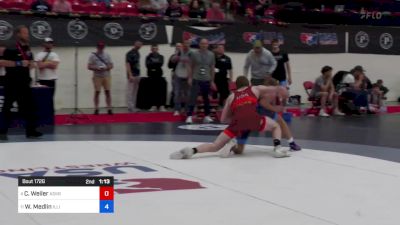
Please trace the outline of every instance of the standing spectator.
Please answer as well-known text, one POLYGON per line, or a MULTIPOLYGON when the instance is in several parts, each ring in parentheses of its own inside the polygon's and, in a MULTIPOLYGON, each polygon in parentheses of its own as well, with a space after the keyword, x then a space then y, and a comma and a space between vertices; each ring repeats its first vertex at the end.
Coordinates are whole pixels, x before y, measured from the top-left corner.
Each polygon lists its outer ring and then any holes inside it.
POLYGON ((277 62, 277 64, 276 68, 273 73, 272 76, 274 79, 278 80, 280 85, 286 87, 292 84, 291 68, 290 65, 288 54, 285 52, 281 51, 280 46, 279 40, 275 39, 271 42, 272 47, 272 51, 271 51, 274 57, 277 62))
POLYGON ((377 85, 378 85, 380 90, 382 93, 382 99, 385 100, 386 100, 386 95, 389 91, 389 89, 388 88, 384 86, 383 82, 384 81, 380 79, 378 80, 377 81, 377 85))
POLYGON ((191 72, 191 65, 190 56, 191 52, 190 47, 190 41, 184 41, 181 48, 177 48, 177 52, 175 54, 171 59, 174 62, 176 62, 176 66, 174 72, 173 78, 174 88, 174 116, 179 116, 182 108, 182 105, 187 103, 189 91, 188 77, 191 72))
POLYGON ((178 1, 179 0, 172 0, 169 6, 166 11, 165 15, 172 18, 179 18, 183 16, 183 11, 178 1))
POLYGON ((215 69, 215 82, 219 96, 219 106, 223 106, 226 100, 230 93, 229 86, 229 82, 233 82, 233 76, 232 63, 231 58, 226 55, 225 54, 225 50, 224 45, 218 45, 216 49, 215 50, 215 62, 216 60, 215 69))
POLYGON ((136 107, 138 88, 139 90, 140 74, 140 53, 139 51, 143 44, 139 41, 135 41, 134 46, 126 55, 126 66, 128 83, 127 86, 127 92, 126 96, 128 109, 129 112, 134 112, 138 111, 136 107))
POLYGON ((31 10, 37 12, 43 13, 50 12, 52 11, 52 7, 48 1, 46 0, 35 0, 31 5, 31 10))
POLYGON ((53 39, 49 38, 45 38, 44 40, 43 47, 44 49, 36 55, 35 60, 37 64, 39 72, 38 75, 38 81, 40 85, 42 85, 53 88, 53 99, 54 97, 56 86, 56 81, 58 77, 56 70, 60 61, 59 56, 53 51, 52 50, 54 46, 53 39))
POLYGON ((267 77, 272 75, 277 65, 277 63, 274 57, 270 51, 264 48, 261 41, 257 40, 253 45, 253 49, 248 54, 246 58, 244 69, 244 74, 246 77, 248 76, 249 68, 251 68, 251 81, 252 85, 263 85, 264 81, 267 77))
POLYGON ((113 67, 113 63, 111 58, 109 54, 104 51, 105 47, 105 43, 100 40, 97 44, 97 51, 91 53, 88 62, 88 69, 93 71, 93 80, 95 91, 94 97, 94 101, 95 109, 94 114, 97 115, 99 114, 99 98, 102 87, 105 92, 106 102, 108 110, 108 114, 111 115, 113 114, 112 110, 111 99, 111 92, 110 94, 111 86, 111 74, 110 72, 113 67))
POLYGON ((204 110, 205 116, 203 122, 208 123, 214 122, 213 121, 210 116, 210 106, 209 97, 211 86, 215 87, 214 79, 215 71, 215 56, 212 52, 208 50, 209 44, 208 39, 201 39, 199 46, 200 48, 199 50, 192 53, 190 59, 191 57, 191 73, 188 78, 188 82, 191 87, 190 92, 187 115, 186 123, 193 123, 192 117, 193 113, 196 103, 199 92, 200 92, 204 102, 204 110))
POLYGON ((206 13, 207 13, 205 5, 203 1, 199 0, 192 0, 189 5, 189 17, 192 18, 202 19, 206 18, 206 13))
POLYGON ((37 138, 42 136, 43 134, 37 131, 37 123, 34 111, 35 107, 31 86, 31 80, 30 71, 33 66, 33 55, 30 49, 29 42, 30 44, 29 29, 25 26, 18 26, 15 31, 14 35, 16 38, 16 43, 13 47, 8 48, 4 51, 3 58, 6 68, 4 91, 4 102, 2 110, 4 118, 4 123, 2 128, 1 126, 0 136, 0 140, 6 140, 8 139, 7 135, 9 126, 12 118, 11 109, 14 102, 16 101, 18 105, 18 110, 21 115, 26 121, 26 138, 37 138))
POLYGON ((53 10, 51 11, 58 13, 70 13, 72 10, 71 3, 66 0, 56 0, 53 5, 53 10))
POLYGON ((149 97, 149 100, 151 107, 150 111, 155 111, 159 110, 161 111, 165 111, 166 93, 166 82, 163 77, 163 72, 162 67, 164 63, 164 57, 159 53, 159 49, 157 45, 151 45, 151 52, 146 58, 147 75, 148 75, 149 82, 154 89, 149 97))
POLYGON ((326 111, 326 106, 328 102, 328 101, 332 103, 333 107, 333 114, 342 116, 344 115, 338 108, 338 96, 335 90, 335 88, 332 79, 332 67, 328 66, 324 66, 321 71, 322 75, 317 78, 314 84, 313 91, 312 89, 311 95, 315 97, 320 99, 321 109, 319 113, 319 116, 325 117, 329 117, 329 113, 328 115, 326 111))
POLYGON ((216 3, 212 3, 212 7, 211 8, 207 10, 207 14, 206 16, 207 20, 212 21, 223 21, 225 18, 224 12, 221 9, 220 4, 215 2, 216 3))
POLYGON ((3 87, 5 83, 5 76, 6 72, 5 67, 5 63, 3 59, 3 55, 5 50, 5 47, 0 47, 0 87, 3 87))

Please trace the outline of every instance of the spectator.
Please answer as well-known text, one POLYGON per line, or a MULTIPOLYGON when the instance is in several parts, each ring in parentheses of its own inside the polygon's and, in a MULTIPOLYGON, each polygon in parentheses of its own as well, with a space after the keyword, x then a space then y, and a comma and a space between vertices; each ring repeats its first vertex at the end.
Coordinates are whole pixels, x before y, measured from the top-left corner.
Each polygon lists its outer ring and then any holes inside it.
POLYGON ((29 29, 25 26, 18 26, 13 34, 16 38, 16 44, 9 48, 6 48, 3 54, 3 62, 6 67, 5 83, 4 88, 4 103, 2 109, 4 120, 0 132, 0 140, 8 140, 7 134, 12 117, 11 110, 14 102, 16 101, 18 105, 18 113, 26 120, 26 138, 40 138, 43 134, 37 131, 37 123, 34 111, 35 107, 31 86, 31 80, 30 72, 33 67, 33 55, 30 49, 29 42, 30 44, 29 29))
POLYGON ((369 78, 365 75, 365 71, 363 67, 359 65, 357 66, 355 66, 351 71, 351 72, 356 79, 355 87, 359 89, 360 90, 371 90, 372 88, 372 84, 369 78))
POLYGON ((189 94, 189 90, 188 77, 191 72, 191 67, 190 56, 191 52, 190 47, 190 41, 184 41, 180 48, 178 43, 177 46, 177 50, 173 57, 171 58, 170 62, 176 62, 176 65, 173 76, 174 90, 174 116, 179 116, 182 109, 182 105, 187 103, 188 96, 189 94))
POLYGON ((290 86, 292 83, 291 69, 288 54, 285 52, 281 51, 280 46, 279 40, 275 39, 271 42, 272 47, 272 51, 271 51, 274 57, 277 62, 277 66, 272 75, 272 77, 279 81, 279 85, 286 87, 290 86))
POLYGON ((143 44, 139 41, 136 41, 133 48, 126 54, 126 67, 128 83, 127 86, 127 101, 128 111, 130 112, 134 112, 138 111, 136 107, 138 88, 139 90, 140 74, 140 53, 139 51, 143 44))
POLYGON ((259 17, 263 17, 265 16, 265 12, 269 7, 272 1, 262 0, 258 0, 254 8, 254 12, 255 16, 259 17))
POLYGON ((225 50, 224 45, 218 45, 215 50, 215 79, 214 81, 216 85, 219 96, 219 105, 221 108, 224 104, 230 93, 229 86, 229 82, 233 82, 233 76, 232 63, 231 58, 225 55, 225 50))
POLYGON ((140 9, 142 13, 147 14, 149 13, 150 14, 154 13, 162 15, 164 15, 167 8, 168 8, 168 4, 167 0, 140 0, 139 3, 139 9, 140 9))
POLYGON ((38 84, 53 88, 53 97, 54 97, 56 86, 56 81, 58 77, 56 70, 60 61, 58 54, 53 51, 52 51, 54 46, 53 39, 49 38, 45 38, 44 40, 43 47, 43 51, 39 52, 36 56, 35 60, 37 64, 39 72, 38 73, 38 84))
POLYGON ((191 18, 195 18, 202 19, 206 18, 206 8, 204 2, 200 0, 192 0, 189 5, 189 17, 191 18))
POLYGON ((108 108, 108 114, 111 115, 113 114, 112 110, 111 99, 111 92, 110 94, 111 86, 111 76, 110 72, 113 67, 113 63, 111 58, 109 54, 104 51, 105 47, 105 43, 100 40, 97 44, 97 51, 91 53, 88 62, 88 69, 93 71, 93 82, 95 90, 94 98, 94 102, 95 108, 94 114, 97 115, 99 114, 99 98, 102 87, 105 92, 107 108, 108 108))
POLYGON ((325 117, 329 117, 329 113, 328 115, 326 111, 326 106, 328 102, 331 102, 333 106, 333 114, 336 115, 340 115, 340 116, 344 115, 338 108, 338 96, 335 90, 332 79, 332 67, 328 66, 324 66, 321 71, 322 75, 316 79, 311 95, 315 97, 320 99, 321 109, 319 113, 320 116, 325 117))
POLYGON ((383 104, 382 103, 382 93, 378 84, 376 83, 372 85, 372 88, 370 96, 369 105, 369 110, 376 113, 377 112, 378 112, 380 108, 383 104))
POLYGON ((251 68, 251 81, 252 85, 263 85, 265 78, 271 76, 275 69, 276 69, 277 63, 274 57, 271 52, 264 48, 261 41, 257 40, 253 45, 253 49, 248 54, 246 58, 244 69, 244 76, 248 76, 249 69, 251 68))
POLYGON ((159 49, 157 45, 151 45, 151 52, 146 58, 147 75, 148 75, 149 82, 154 89, 149 97, 149 100, 151 107, 150 111, 155 111, 159 110, 161 111, 165 111, 166 93, 166 82, 164 78, 162 78, 163 74, 162 67, 164 63, 164 57, 159 53, 159 49))
POLYGON ((51 12, 52 11, 52 7, 47 0, 37 0, 33 2, 32 2, 31 6, 31 10, 37 12, 43 13, 47 12, 51 12))
POLYGON ((179 18, 183 16, 183 11, 178 1, 179 0, 172 0, 169 6, 166 11, 165 15, 172 18, 179 18))
POLYGON ((53 5, 53 12, 60 13, 70 13, 72 10, 71 3, 66 0, 56 0, 53 5))
POLYGON ((228 20, 233 20, 235 15, 238 14, 240 14, 240 11, 242 6, 240 1, 238 0, 222 0, 221 3, 221 7, 223 10, 225 14, 225 19, 228 20))
POLYGON ((225 15, 224 15, 223 11, 222 11, 219 3, 213 3, 211 8, 207 10, 207 17, 206 15, 207 20, 212 21, 223 21, 225 19, 225 15))
POLYGON ((379 79, 378 81, 377 79, 377 85, 378 85, 380 90, 382 93, 382 99, 384 100, 388 99, 386 97, 386 95, 389 91, 389 89, 383 85, 383 80, 379 79))
POLYGON ((204 110, 205 116, 203 122, 208 123, 214 122, 213 121, 210 116, 210 104, 209 99, 210 91, 211 87, 215 87, 214 79, 215 67, 215 57, 213 53, 208 50, 209 44, 208 39, 202 39, 199 45, 200 49, 192 53, 190 58, 191 60, 191 73, 188 78, 188 82, 191 87, 190 90, 190 94, 188 106, 186 123, 193 123, 192 117, 193 113, 197 100, 198 94, 200 92, 204 102, 204 110))

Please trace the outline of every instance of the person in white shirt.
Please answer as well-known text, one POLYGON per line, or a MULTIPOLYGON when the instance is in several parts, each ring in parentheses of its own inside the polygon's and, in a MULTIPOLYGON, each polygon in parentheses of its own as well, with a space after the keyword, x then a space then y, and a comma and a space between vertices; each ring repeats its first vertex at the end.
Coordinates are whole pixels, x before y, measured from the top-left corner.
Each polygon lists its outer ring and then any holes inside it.
POLYGON ((53 39, 51 38, 45 38, 44 40, 43 47, 43 51, 42 51, 37 54, 36 55, 35 60, 37 64, 38 72, 38 84, 52 88, 53 88, 53 97, 54 95, 56 86, 56 82, 58 78, 57 70, 60 60, 59 56, 53 51, 54 43, 53 39))

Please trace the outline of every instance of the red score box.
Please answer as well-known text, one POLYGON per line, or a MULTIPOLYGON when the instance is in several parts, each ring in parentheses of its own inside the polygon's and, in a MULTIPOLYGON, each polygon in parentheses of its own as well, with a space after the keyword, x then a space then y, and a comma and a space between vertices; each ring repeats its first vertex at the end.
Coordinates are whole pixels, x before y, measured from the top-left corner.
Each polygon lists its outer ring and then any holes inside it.
POLYGON ((100 200, 114 200, 114 191, 113 187, 102 187, 104 186, 100 187, 100 200))

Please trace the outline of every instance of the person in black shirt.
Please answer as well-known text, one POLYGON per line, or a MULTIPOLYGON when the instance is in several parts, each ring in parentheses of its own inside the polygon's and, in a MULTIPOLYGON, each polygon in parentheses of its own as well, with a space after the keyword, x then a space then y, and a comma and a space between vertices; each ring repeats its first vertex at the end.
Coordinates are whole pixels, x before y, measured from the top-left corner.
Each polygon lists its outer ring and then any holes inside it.
POLYGON ((183 11, 180 5, 179 4, 178 0, 172 0, 169 6, 166 11, 165 15, 172 18, 178 18, 182 17, 183 13, 183 11))
POLYGON ((223 106, 225 101, 229 95, 230 93, 229 86, 229 82, 232 82, 233 76, 232 65, 231 58, 225 55, 225 50, 224 45, 218 45, 215 50, 215 62, 216 60, 215 69, 216 71, 214 80, 216 85, 219 96, 219 104, 221 107, 223 106), (229 74, 229 79, 228 77, 229 74))
POLYGON ((192 18, 204 19, 206 16, 206 8, 204 2, 200 0, 192 0, 189 4, 189 17, 192 18))
POLYGON ((128 83, 127 86, 127 92, 126 94, 128 110, 130 112, 136 112, 137 110, 136 106, 138 89, 139 89, 140 75, 140 53, 139 51, 143 44, 139 41, 136 41, 133 48, 126 54, 126 66, 128 83))
POLYGON ((51 12, 52 10, 52 6, 45 0, 38 0, 34 1, 31 5, 31 10, 37 12, 43 13, 47 12, 51 12))
POLYGON ((272 75, 274 79, 278 80, 280 85, 286 87, 292 84, 291 68, 290 66, 288 54, 282 51, 281 52, 279 40, 275 39, 271 42, 272 47, 272 51, 271 52, 276 60, 277 62, 277 66, 275 70, 272 75))
POLYGON ((33 55, 29 46, 29 29, 25 26, 18 26, 15 31, 15 35, 17 39, 16 45, 8 48, 4 51, 3 59, 10 62, 14 62, 16 66, 6 67, 5 83, 4 90, 4 103, 2 111, 4 118, 4 123, 0 133, 0 140, 7 140, 7 133, 12 117, 11 113, 10 111, 14 102, 16 101, 18 105, 18 110, 21 115, 26 121, 26 138, 37 138, 42 136, 42 134, 36 130, 36 119, 34 113, 34 103, 32 93, 30 71, 33 66, 33 55))
POLYGON ((165 111, 164 107, 166 102, 166 82, 163 77, 163 72, 162 67, 164 63, 164 57, 157 51, 159 50, 157 45, 151 45, 151 52, 146 58, 146 63, 148 79, 150 84, 154 89, 149 97, 150 104, 152 107, 149 111, 155 111, 158 109, 161 111, 165 111))

